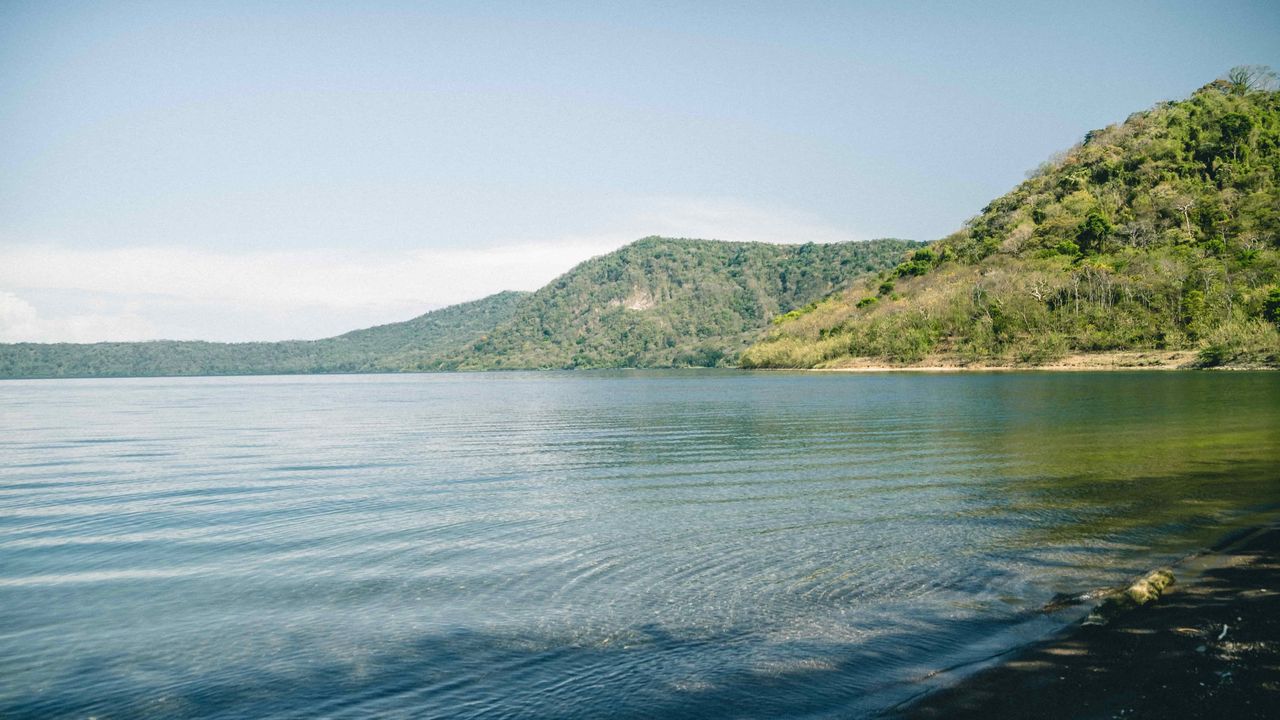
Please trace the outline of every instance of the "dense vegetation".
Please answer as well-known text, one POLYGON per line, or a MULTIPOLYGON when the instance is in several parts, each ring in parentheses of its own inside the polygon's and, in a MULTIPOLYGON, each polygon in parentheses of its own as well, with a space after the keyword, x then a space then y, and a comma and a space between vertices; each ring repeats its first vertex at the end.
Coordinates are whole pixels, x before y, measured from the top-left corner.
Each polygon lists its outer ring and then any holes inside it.
POLYGON ((421 352, 409 369, 569 368, 703 366, 733 364, 739 351, 753 341, 774 315, 793 311, 848 285, 855 278, 893 266, 905 251, 919 244, 895 239, 828 244, 779 245, 649 237, 601 257, 584 262, 529 297, 511 319, 462 351, 439 356, 421 352))
POLYGON ((462 346, 511 317, 515 307, 528 293, 504 292, 482 299, 437 310, 404 322, 368 328, 317 341, 229 343, 170 341, 79 344, 47 344, 25 343, 0 345, 0 377, 89 377, 260 374, 384 371, 400 369, 400 356, 412 351, 446 352, 462 346))
POLYGON ((896 268, 816 305, 811 311, 780 320, 773 334, 743 354, 744 366, 805 367, 838 365, 854 357, 872 357, 898 363, 916 363, 931 357, 964 363, 1037 364, 1071 353, 1130 349, 1197 350, 1201 365, 1280 364, 1280 96, 1268 70, 1241 67, 1182 101, 1162 103, 1117 125, 1087 133, 1083 142, 1043 165, 1013 191, 991 202, 959 232, 911 253, 896 268))

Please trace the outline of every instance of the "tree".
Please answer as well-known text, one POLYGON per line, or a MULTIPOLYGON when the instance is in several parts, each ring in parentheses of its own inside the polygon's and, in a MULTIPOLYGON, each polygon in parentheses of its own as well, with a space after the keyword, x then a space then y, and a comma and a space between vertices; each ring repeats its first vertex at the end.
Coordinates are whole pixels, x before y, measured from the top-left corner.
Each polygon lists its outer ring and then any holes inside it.
POLYGON ((1098 253, 1102 251, 1105 239, 1112 233, 1113 227, 1107 218, 1100 211, 1094 210, 1089 212, 1085 219, 1079 226, 1077 236, 1077 244, 1084 253, 1098 253))
POLYGON ((1241 95, 1256 91, 1274 89, 1277 78, 1276 74, 1270 67, 1262 65, 1243 65, 1234 67, 1228 72, 1226 78, 1233 93, 1241 95))
POLYGON ((1264 318, 1280 326, 1280 286, 1270 288, 1264 302, 1264 307, 1263 312, 1264 318))

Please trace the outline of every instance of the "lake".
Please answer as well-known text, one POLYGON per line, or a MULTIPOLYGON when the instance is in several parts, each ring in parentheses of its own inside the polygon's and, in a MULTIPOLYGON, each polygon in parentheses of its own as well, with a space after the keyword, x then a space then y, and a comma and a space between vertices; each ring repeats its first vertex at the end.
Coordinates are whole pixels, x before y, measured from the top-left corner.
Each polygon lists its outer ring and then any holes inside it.
POLYGON ((1280 507, 1280 374, 1242 372, 875 374, 620 371, 604 372, 25 381, 0 381, 0 717, 536 718, 859 717, 918 694, 930 672, 985 658, 1071 623, 1080 612, 1042 613, 1050 597, 1105 586, 1179 557, 1280 507))

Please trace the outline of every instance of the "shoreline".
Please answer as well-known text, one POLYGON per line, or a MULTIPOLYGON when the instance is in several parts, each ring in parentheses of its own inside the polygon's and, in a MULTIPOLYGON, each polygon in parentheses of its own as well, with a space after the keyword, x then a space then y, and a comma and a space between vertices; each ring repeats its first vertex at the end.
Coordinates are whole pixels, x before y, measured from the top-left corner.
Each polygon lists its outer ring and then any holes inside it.
POLYGON ((141 379, 146 378, 231 378, 333 376, 398 376, 509 373, 587 373, 603 371, 699 371, 716 370, 745 372, 770 371, 792 371, 834 373, 968 373, 1065 372, 1189 371, 1279 371, 1278 365, 1234 364, 1206 367, 1198 365, 1199 352, 1192 350, 1118 351, 1076 353, 1042 364, 965 362, 948 355, 931 355, 914 364, 894 364, 881 358, 844 358, 827 367, 754 367, 730 366, 634 367, 457 369, 411 370, 375 370, 304 372, 247 372, 204 374, 85 375, 46 376, 0 376, 0 381, 141 379))
MULTIPOLYGON (((1074 354, 1043 364, 1013 364, 963 363, 947 356, 929 356, 919 363, 907 365, 893 365, 874 358, 852 358, 841 361, 835 366, 812 369, 818 372, 937 372, 1015 372, 1042 371, 1075 372, 1158 370, 1164 371, 1214 369, 1197 367, 1198 352, 1185 350, 1173 351, 1149 350, 1145 351, 1118 351, 1074 354)), ((1269 369, 1265 368, 1239 367, 1221 369, 1269 369)))
POLYGON ((1228 534, 1211 549, 1188 556, 1173 567, 1177 581, 1159 600, 1123 614, 1102 626, 1084 626, 1078 621, 1044 639, 996 657, 972 674, 958 676, 952 683, 928 690, 882 714, 898 720, 930 720, 936 718, 1021 718, 1033 713, 1041 718, 1093 718, 1192 717, 1271 718, 1280 704, 1280 521, 1269 524, 1228 534))

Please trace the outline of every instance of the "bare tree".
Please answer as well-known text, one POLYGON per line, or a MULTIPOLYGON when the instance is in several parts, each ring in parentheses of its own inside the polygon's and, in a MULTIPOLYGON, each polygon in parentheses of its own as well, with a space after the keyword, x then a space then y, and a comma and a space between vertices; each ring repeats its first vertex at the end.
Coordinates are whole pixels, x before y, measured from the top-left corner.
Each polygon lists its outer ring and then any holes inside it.
POLYGON ((1263 65, 1244 65, 1234 67, 1228 72, 1226 78, 1231 87, 1232 92, 1243 95, 1255 91, 1275 89, 1277 82, 1277 75, 1270 67, 1263 65))
POLYGON ((1175 201, 1175 207, 1183 214, 1185 225, 1185 229, 1189 240, 1194 240, 1189 214, 1189 209, 1195 205, 1195 200, 1183 197, 1175 201))
POLYGON ((1037 277, 1034 281, 1029 291, 1031 296, 1038 302, 1044 302, 1049 286, 1047 280, 1042 277, 1037 277))
POLYGON ((1129 245, 1135 247, 1146 247, 1154 234, 1154 228, 1149 220, 1135 220, 1125 224, 1121 228, 1128 237, 1129 245))

